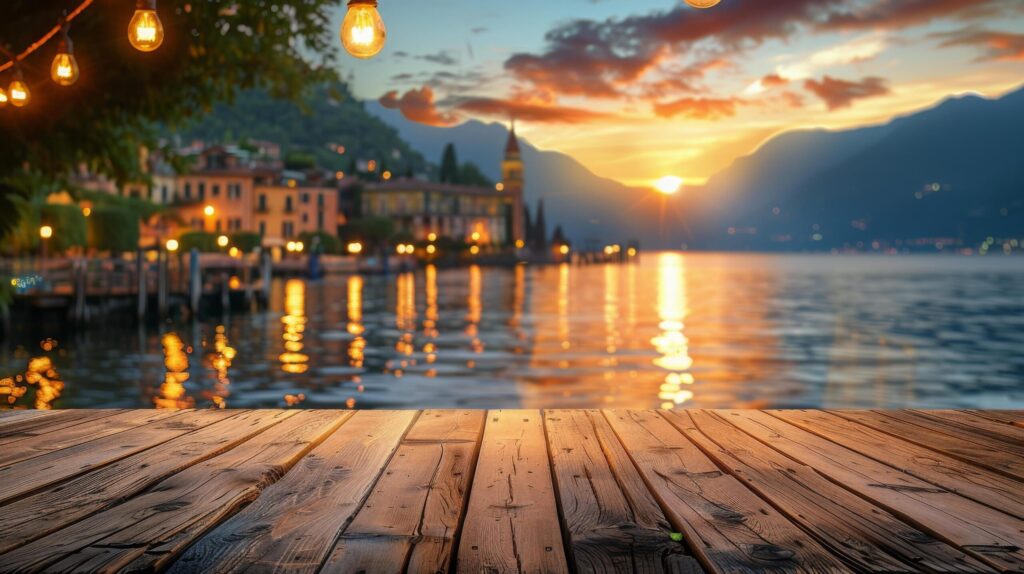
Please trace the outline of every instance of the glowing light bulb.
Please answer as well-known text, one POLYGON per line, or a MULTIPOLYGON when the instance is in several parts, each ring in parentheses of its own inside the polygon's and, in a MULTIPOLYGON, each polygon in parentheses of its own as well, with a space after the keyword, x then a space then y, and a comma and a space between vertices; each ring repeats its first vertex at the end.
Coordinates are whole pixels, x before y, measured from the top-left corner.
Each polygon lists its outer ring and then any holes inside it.
POLYGON ((176 239, 171 239, 166 242, 166 247, 167 251, 172 252, 176 252, 179 248, 179 243, 176 239))
POLYGON ((12 105, 16 107, 23 107, 27 105, 31 98, 31 93, 28 87, 23 80, 19 71, 8 88, 8 97, 12 105))
POLYGON ((164 38, 164 30, 156 11, 156 0, 137 0, 135 12, 129 24, 128 35, 129 40, 133 47, 142 52, 151 52, 160 47, 164 38))
POLYGON ((226 235, 222 235, 217 238, 217 243, 219 247, 226 247, 229 243, 229 239, 226 235))
POLYGON ((376 0, 350 0, 348 4, 348 11, 342 23, 340 33, 343 46, 352 56, 364 59, 373 57, 381 51, 385 43, 386 37, 386 29, 378 11, 376 0))
POLYGON ((53 235, 53 227, 46 225, 40 227, 40 237, 43 239, 50 239, 53 235))
POLYGON ((73 54, 73 45, 68 35, 69 26, 65 22, 61 30, 62 36, 58 46, 57 53, 51 65, 51 77, 54 82, 62 86, 69 86, 75 83, 79 76, 79 68, 76 60, 73 54))
POLYGON ((702 9, 710 8, 718 4, 719 4, 720 0, 685 0, 686 4, 690 6, 695 8, 702 9))
POLYGON ((0 87, 0 108, 4 107, 8 104, 9 100, 6 90, 0 87))

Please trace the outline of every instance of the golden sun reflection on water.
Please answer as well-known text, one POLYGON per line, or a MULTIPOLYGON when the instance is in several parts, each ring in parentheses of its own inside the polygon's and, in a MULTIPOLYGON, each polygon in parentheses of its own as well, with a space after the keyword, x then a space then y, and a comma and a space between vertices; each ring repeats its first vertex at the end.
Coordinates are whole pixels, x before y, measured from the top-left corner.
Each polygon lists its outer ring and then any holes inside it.
POLYGON ((175 409, 192 408, 196 405, 194 399, 188 396, 185 385, 189 378, 189 361, 186 346, 178 334, 172 332, 163 335, 161 339, 164 355, 164 365, 165 369, 164 382, 160 387, 158 395, 153 397, 155 407, 159 409, 175 409))
POLYGON ((298 279, 292 279, 285 284, 285 315, 281 317, 284 331, 282 335, 284 351, 279 357, 281 368, 284 372, 291 374, 302 374, 308 370, 309 356, 301 352, 304 348, 304 335, 307 319, 305 312, 305 300, 306 282, 298 279))

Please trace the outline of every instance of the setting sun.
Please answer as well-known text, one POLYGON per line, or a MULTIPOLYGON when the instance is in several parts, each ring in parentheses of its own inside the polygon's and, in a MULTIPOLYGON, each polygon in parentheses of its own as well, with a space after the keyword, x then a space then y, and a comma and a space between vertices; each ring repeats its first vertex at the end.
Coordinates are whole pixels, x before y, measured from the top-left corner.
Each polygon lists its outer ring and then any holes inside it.
POLYGON ((682 178, 675 176, 665 176, 655 182, 654 189, 660 193, 667 195, 671 195, 677 193, 681 188, 684 181, 682 178))

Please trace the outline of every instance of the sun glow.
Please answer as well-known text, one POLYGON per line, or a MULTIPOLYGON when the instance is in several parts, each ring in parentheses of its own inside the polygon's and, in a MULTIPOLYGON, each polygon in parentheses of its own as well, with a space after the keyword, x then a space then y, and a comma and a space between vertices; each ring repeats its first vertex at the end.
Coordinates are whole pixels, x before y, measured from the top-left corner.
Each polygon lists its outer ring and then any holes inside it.
POLYGON ((655 190, 662 194, 669 195, 675 194, 680 190, 684 182, 682 178, 675 176, 665 176, 655 182, 654 186, 655 190))

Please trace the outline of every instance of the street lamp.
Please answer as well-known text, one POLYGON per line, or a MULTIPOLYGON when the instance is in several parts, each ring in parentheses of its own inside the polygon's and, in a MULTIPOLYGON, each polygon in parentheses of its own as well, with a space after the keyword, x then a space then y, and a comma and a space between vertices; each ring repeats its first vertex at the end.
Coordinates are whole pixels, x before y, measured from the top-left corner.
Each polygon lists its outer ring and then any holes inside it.
POLYGON ((174 239, 169 239, 166 243, 165 247, 168 252, 176 252, 179 248, 179 242, 174 239))
POLYGON ((363 249, 363 245, 359 242, 352 242, 347 245, 347 251, 353 255, 357 255, 361 253, 363 249))
POLYGON ((41 240, 41 266, 44 264, 47 257, 48 240, 53 236, 53 228, 47 224, 40 227, 39 232, 41 240))

